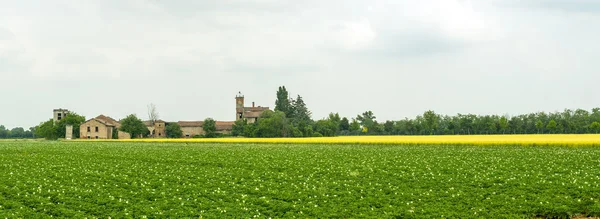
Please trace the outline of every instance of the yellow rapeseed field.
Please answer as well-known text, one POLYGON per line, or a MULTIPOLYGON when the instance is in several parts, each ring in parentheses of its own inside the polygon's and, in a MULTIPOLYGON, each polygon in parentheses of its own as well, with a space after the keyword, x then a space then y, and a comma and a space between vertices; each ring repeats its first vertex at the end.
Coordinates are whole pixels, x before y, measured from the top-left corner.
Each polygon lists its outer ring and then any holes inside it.
MULTIPOLYGON (((131 142, 174 142, 197 143, 271 143, 282 144, 286 143, 295 144, 369 144, 424 145, 474 145, 487 146, 510 145, 533 146, 600 146, 600 135, 584 134, 586 135, 458 135, 436 136, 355 136, 333 137, 311 138, 211 138, 179 139, 166 139, 162 138, 156 139, 144 139, 108 140, 108 141, 131 142)), ((85 142, 91 140, 81 140, 85 142)))

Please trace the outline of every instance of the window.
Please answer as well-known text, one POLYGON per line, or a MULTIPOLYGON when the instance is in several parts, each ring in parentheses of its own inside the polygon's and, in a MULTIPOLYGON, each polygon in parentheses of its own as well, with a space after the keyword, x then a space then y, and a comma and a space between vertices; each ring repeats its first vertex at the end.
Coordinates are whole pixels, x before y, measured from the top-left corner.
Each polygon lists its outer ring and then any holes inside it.
POLYGON ((90 139, 92 137, 88 136, 87 135, 87 139, 90 139))
POLYGON ((95 135, 95 139, 98 139, 100 137, 96 136, 95 135))
POLYGON ((159 133, 158 136, 161 136, 161 133, 159 133))
POLYGON ((62 114, 61 113, 57 113, 57 119, 60 120, 62 119, 62 114))
POLYGON ((96 125, 95 130, 96 133, 97 131, 98 133, 99 129, 96 125))
POLYGON ((238 115, 239 119, 242 119, 243 115, 243 113, 239 113, 238 115))
MULTIPOLYGON (((87 132, 91 132, 91 130, 89 126, 87 128, 87 132)), ((89 137, 89 136, 88 135, 88 137, 89 137)))

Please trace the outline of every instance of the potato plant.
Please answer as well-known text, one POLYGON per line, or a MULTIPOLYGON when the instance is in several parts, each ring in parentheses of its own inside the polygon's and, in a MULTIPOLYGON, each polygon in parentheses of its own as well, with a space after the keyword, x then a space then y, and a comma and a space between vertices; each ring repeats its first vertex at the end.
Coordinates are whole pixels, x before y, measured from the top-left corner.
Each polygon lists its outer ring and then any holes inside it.
POLYGON ((424 145, 420 146, 329 144, 250 144, 76 142, 0 142, 0 218, 180 218, 184 217, 203 218, 461 218, 504 218, 600 216, 600 147, 444 146, 424 145))

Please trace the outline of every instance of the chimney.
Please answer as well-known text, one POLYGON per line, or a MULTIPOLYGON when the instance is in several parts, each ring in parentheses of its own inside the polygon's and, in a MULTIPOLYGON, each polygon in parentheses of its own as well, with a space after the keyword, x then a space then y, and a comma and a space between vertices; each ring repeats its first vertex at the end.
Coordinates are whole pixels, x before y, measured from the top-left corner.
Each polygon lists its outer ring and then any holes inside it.
POLYGON ((255 102, 252 102, 252 107, 255 107, 255 102))

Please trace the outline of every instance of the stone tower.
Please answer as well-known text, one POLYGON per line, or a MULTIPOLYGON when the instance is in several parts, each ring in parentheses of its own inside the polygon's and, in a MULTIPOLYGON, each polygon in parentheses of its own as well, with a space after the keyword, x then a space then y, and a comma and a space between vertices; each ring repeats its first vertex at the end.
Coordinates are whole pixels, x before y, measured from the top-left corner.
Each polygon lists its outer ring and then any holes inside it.
POLYGON ((54 109, 53 112, 53 119, 55 123, 58 122, 64 118, 70 112, 66 109, 62 109, 61 108, 57 109, 54 109))
POLYGON ((243 96, 240 91, 236 96, 236 121, 239 120, 243 119, 244 109, 244 96, 243 96))

